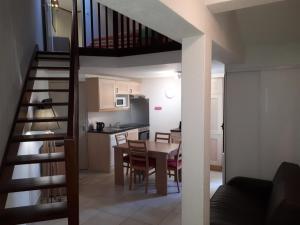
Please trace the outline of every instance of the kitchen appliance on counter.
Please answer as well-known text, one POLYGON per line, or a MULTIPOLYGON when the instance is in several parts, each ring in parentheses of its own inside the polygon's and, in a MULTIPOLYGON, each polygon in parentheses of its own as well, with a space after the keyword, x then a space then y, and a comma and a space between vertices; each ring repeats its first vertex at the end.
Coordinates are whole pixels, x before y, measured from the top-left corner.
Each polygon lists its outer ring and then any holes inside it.
POLYGON ((101 122, 96 122, 96 130, 98 131, 102 131, 104 128, 105 127, 105 123, 101 122))

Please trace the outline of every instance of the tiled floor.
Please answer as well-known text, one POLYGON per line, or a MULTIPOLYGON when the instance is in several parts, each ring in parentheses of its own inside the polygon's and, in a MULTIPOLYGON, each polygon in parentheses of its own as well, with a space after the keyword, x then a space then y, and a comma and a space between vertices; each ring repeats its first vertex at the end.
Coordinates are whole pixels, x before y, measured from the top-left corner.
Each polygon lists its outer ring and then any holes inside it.
MULTIPOLYGON (((169 183, 168 194, 167 196, 159 196, 155 194, 155 188, 154 177, 150 178, 149 192, 146 196, 143 185, 137 185, 133 191, 129 191, 127 183, 124 188, 122 187, 116 187, 114 184, 114 178, 113 174, 82 173, 80 175, 80 224, 83 225, 181 225, 181 194, 177 193, 176 183, 175 183, 170 179, 169 183)), ((215 172, 211 172, 211 196, 222 181, 222 173, 215 172)), ((66 219, 38 223, 34 223, 34 225, 63 225, 67 224, 66 219)))

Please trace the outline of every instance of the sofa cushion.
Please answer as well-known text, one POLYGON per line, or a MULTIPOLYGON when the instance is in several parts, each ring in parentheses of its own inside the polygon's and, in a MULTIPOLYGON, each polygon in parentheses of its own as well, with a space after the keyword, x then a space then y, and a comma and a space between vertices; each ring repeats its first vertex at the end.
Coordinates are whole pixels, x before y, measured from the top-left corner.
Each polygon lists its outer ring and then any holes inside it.
POLYGON ((222 185, 216 192, 213 196, 211 200, 211 211, 210 213, 211 225, 263 225, 265 221, 265 217, 267 208, 267 202, 260 199, 259 196, 256 197, 234 186, 228 185, 222 185))
POLYGON ((285 162, 281 164, 273 180, 273 187, 270 198, 267 217, 266 221, 268 225, 293 225, 300 224, 300 167, 295 164, 285 162))

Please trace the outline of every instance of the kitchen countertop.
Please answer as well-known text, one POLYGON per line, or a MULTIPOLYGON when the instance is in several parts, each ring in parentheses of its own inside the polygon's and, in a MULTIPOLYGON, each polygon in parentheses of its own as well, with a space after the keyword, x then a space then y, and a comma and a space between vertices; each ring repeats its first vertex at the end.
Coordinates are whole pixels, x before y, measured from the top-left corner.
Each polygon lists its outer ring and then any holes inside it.
POLYGON ((89 130, 88 133, 93 133, 110 134, 114 134, 127 131, 130 130, 139 128, 143 127, 147 127, 150 125, 148 124, 124 124, 117 127, 103 127, 105 128, 101 131, 95 130, 89 130))
POLYGON ((176 129, 171 129, 171 132, 181 132, 181 129, 179 128, 174 128, 176 129))

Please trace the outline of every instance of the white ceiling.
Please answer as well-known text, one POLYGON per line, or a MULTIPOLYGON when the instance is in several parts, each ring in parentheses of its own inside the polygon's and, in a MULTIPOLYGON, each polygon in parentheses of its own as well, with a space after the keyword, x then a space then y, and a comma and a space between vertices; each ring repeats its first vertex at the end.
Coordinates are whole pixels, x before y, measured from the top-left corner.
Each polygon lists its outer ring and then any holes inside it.
MULTIPOLYGON (((106 75, 124 77, 141 79, 142 78, 153 78, 166 77, 177 76, 181 70, 181 63, 171 63, 169 64, 165 64, 146 66, 124 67, 97 67, 81 67, 80 73, 84 75, 106 75)), ((216 74, 220 75, 225 73, 225 68, 223 63, 214 60, 212 63, 212 74, 216 74)))
POLYGON ((181 64, 179 63, 173 63, 171 64, 166 64, 147 66, 124 67, 120 68, 121 67, 81 67, 80 72, 82 74, 104 75, 119 76, 123 77, 136 78, 147 78, 168 77, 177 75, 177 71, 181 71, 181 64))

